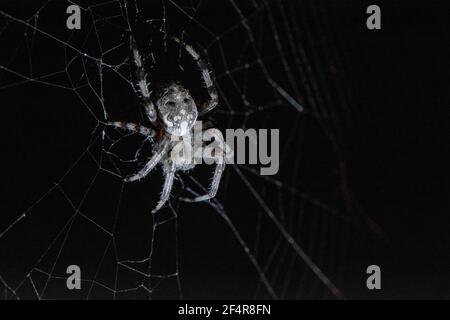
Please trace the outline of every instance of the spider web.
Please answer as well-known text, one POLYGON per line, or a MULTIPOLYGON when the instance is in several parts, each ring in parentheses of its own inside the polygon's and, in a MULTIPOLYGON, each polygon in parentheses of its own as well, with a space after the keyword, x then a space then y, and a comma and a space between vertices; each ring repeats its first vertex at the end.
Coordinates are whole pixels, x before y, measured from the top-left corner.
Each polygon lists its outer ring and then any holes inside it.
POLYGON ((322 40, 327 10, 323 5, 312 5, 310 1, 190 1, 164 0, 145 5, 143 1, 113 1, 104 2, 52 1, 22 5, 5 3, 0 12, 0 41, 2 49, 0 63, 0 97, 10 125, 2 136, 12 136, 12 145, 5 150, 11 168, 6 174, 7 187, 0 220, 0 287, 3 299, 46 299, 69 298, 85 299, 200 298, 339 298, 345 297, 346 263, 354 245, 367 233, 356 229, 358 219, 349 215, 342 193, 351 199, 351 192, 345 186, 345 160, 342 154, 340 123, 351 120, 355 112, 348 107, 347 94, 342 87, 334 86, 329 75, 330 69, 345 70, 332 42, 322 40), (280 128, 280 172, 273 176, 261 176, 257 165, 227 165, 217 197, 209 202, 190 204, 178 201, 178 195, 205 194, 213 170, 199 165, 191 173, 177 175, 169 204, 152 216, 150 212, 158 200, 163 181, 159 168, 140 183, 126 185, 121 178, 139 169, 151 153, 151 143, 140 137, 105 128, 104 123, 111 120, 146 122, 131 81, 128 35, 133 34, 145 59, 149 82, 154 86, 174 78, 183 82, 198 100, 206 98, 199 72, 187 54, 168 39, 175 34, 194 46, 208 62, 220 97, 219 107, 210 116, 215 126, 223 131, 227 128, 280 128), (70 4, 80 5, 82 14, 82 30, 67 30, 65 9, 70 4), (67 290, 67 267, 74 264, 81 267, 82 286, 81 290, 67 290))

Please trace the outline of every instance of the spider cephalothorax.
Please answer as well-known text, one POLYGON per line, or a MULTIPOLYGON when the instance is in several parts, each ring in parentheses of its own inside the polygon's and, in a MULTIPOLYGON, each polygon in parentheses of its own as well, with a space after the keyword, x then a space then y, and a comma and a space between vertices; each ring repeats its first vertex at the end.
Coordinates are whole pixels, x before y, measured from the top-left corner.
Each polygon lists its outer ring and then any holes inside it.
MULTIPOLYGON (((185 44, 175 37, 171 39, 183 46, 198 65, 210 99, 202 104, 202 110, 198 111, 196 103, 186 88, 179 84, 173 82, 161 90, 154 105, 142 58, 132 37, 130 37, 131 57, 135 71, 135 87, 146 115, 154 128, 148 128, 137 124, 117 121, 106 123, 112 126, 139 133, 154 140, 154 154, 140 171, 124 180, 129 182, 139 180, 145 177, 157 164, 161 164, 165 177, 165 181, 160 199, 153 212, 158 211, 169 198, 176 171, 186 171, 192 169, 195 165, 183 151, 181 157, 172 158, 171 150, 184 150, 187 143, 194 145, 202 145, 202 135, 194 134, 193 129, 197 121, 198 116, 206 113, 212 110, 217 106, 218 98, 217 92, 212 82, 207 65, 190 45, 185 44)), ((212 160, 216 163, 216 167, 211 185, 208 194, 191 199, 183 198, 182 200, 190 202, 204 201, 214 197, 218 189, 222 173, 225 167, 224 152, 219 152, 207 156, 208 160, 212 160)), ((223 151, 227 149, 222 134, 218 129, 210 128, 207 133, 208 137, 213 138, 223 151)))
POLYGON ((183 136, 192 129, 197 119, 198 113, 196 105, 188 90, 181 85, 173 83, 169 85, 169 87, 165 88, 156 103, 164 129, 169 134, 177 136, 183 136))

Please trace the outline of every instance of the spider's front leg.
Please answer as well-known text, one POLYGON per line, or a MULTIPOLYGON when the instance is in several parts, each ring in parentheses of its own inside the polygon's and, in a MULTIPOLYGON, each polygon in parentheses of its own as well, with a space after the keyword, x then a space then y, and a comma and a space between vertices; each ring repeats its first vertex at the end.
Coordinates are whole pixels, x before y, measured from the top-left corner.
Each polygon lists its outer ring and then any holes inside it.
POLYGON ((225 168, 225 163, 220 163, 222 164, 217 164, 213 178, 208 194, 200 196, 198 196, 194 198, 180 198, 181 201, 190 202, 198 202, 205 201, 211 199, 215 197, 218 190, 222 174, 225 168))
POLYGON ((164 155, 166 155, 168 151, 170 143, 170 139, 166 138, 161 142, 159 149, 146 164, 143 169, 140 170, 140 171, 133 175, 124 179, 124 181, 128 182, 132 182, 143 178, 160 162, 164 155))
POLYGON ((217 164, 215 170, 208 194, 200 196, 193 198, 180 198, 181 201, 190 202, 199 202, 208 200, 214 198, 218 190, 222 174, 225 168, 225 154, 228 148, 223 138, 222 133, 218 129, 212 128, 204 132, 204 138, 207 140, 215 139, 215 147, 213 154, 207 155, 203 155, 205 160, 213 161, 217 164))
POLYGON ((164 167, 165 180, 163 188, 160 199, 156 207, 152 211, 152 213, 154 213, 161 209, 164 204, 166 203, 169 198, 171 191, 175 174, 176 170, 176 164, 171 161, 170 160, 168 165, 167 163, 164 167))

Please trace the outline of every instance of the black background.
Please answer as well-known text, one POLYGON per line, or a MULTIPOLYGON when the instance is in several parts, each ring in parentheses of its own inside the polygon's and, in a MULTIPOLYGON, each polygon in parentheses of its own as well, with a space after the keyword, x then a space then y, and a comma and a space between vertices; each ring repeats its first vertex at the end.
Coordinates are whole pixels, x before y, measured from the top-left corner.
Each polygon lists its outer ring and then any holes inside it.
MULTIPOLYGON (((449 119, 448 94, 449 72, 449 8, 441 1, 400 1, 378 2, 382 12, 382 30, 367 30, 365 8, 373 2, 357 1, 301 1, 296 4, 302 13, 298 22, 304 41, 300 43, 311 57, 316 57, 312 64, 316 73, 322 67, 324 78, 319 84, 320 95, 330 95, 332 103, 324 104, 326 110, 335 110, 335 116, 325 117, 306 92, 301 98, 307 112, 302 116, 287 104, 274 111, 258 113, 245 121, 247 127, 280 128, 282 151, 297 154, 286 147, 289 137, 293 147, 302 145, 302 162, 292 155, 282 165, 278 178, 328 203, 332 202, 348 222, 327 221, 336 227, 336 244, 325 249, 325 257, 336 254, 329 275, 347 298, 448 298, 450 293, 448 173, 449 119), (382 268, 382 290, 374 292, 365 288, 365 267, 375 263, 382 268), (300 125, 304 129, 302 137, 296 129, 300 125), (369 217, 378 227, 370 226, 369 217)), ((4 172, 3 177, 0 230, 4 230, 67 172, 69 166, 85 149, 96 121, 71 93, 48 86, 29 83, 0 90, 0 98, 4 115, 2 129, 4 172)), ((257 274, 227 226, 214 209, 206 204, 186 205, 174 200, 178 212, 177 231, 171 223, 160 228, 168 237, 157 240, 159 261, 153 273, 173 267, 174 246, 180 256, 180 269, 183 298, 254 298, 257 274)), ((34 260, 33 252, 39 256, 48 245, 41 246, 33 237, 39 235, 44 243, 55 236, 55 226, 67 221, 72 210, 57 187, 41 210, 10 231, 11 238, 0 239, 0 275, 14 283, 23 278, 27 259, 34 260)), ((146 214, 156 203, 163 179, 159 172, 149 181, 126 187, 121 197, 128 200, 117 223, 124 250, 131 256, 138 256, 139 247, 147 247, 153 218, 146 214)), ((218 197, 232 220, 247 240, 252 238, 256 216, 247 213, 261 210, 234 171, 228 167, 229 172, 218 197)), ((75 238, 68 243, 70 254, 63 255, 61 264, 78 259, 99 259, 99 250, 86 253, 85 248, 104 247, 109 239, 81 223, 74 225, 75 238)), ((114 188, 104 179, 91 193, 86 211, 97 212, 102 225, 110 226, 120 193, 117 180, 114 188)), ((121 94, 123 88, 111 82, 108 110, 112 118, 128 120, 141 119, 131 92, 121 94)), ((218 30, 237 21, 227 1, 209 1, 200 7, 208 13, 202 16, 202 23, 218 30)), ((0 41, 1 64, 25 74, 26 51, 13 52, 9 48, 17 48, 16 33, 4 31, 0 41), (12 54, 18 57, 10 63, 12 54)), ((286 298, 333 298, 320 284, 288 275, 288 281, 301 283, 287 290, 286 298)), ((60 186, 76 204, 97 168, 88 161, 78 167, 76 179, 60 186)), ((57 14, 66 4, 62 1, 47 8, 48 20, 43 13, 39 21, 58 38, 67 39, 64 14, 57 14)), ((169 11, 170 32, 176 34, 183 30, 197 44, 209 43, 208 36, 169 11)), ((33 63, 36 69, 45 70, 53 64, 64 65, 63 52, 47 48, 43 39, 38 41, 40 60, 33 63)), ((320 229, 323 219, 305 221, 310 233, 300 237, 307 248, 318 247, 328 231, 320 229)), ((14 16, 25 16, 41 6, 19 1, 2 4, 2 9, 14 16)), ((249 76, 248 92, 265 103, 267 84, 262 75, 249 76)), ((217 112, 215 122, 220 129, 242 127, 244 119, 217 112)), ((277 214, 278 198, 256 178, 249 178, 277 214)), ((274 78, 288 88, 279 60, 267 60, 274 78)), ((155 294, 156 298, 178 297, 176 283, 168 280, 168 284, 155 294)), ((173 66, 169 58, 155 70, 155 76, 171 78, 173 66)), ((243 110, 242 102, 225 82, 222 86, 233 104, 234 110, 243 110)), ((213 48, 207 56, 216 73, 221 73, 219 53, 213 48)), ((234 56, 231 41, 235 42, 236 53, 240 52, 240 38, 223 40, 227 55, 234 56)), ((142 27, 136 27, 137 40, 143 45, 151 32, 142 27)), ((49 297, 67 297, 57 282, 48 291, 49 297)), ((198 87, 193 72, 187 71, 181 78, 194 88, 198 87)), ((266 58, 274 51, 271 32, 259 38, 268 43, 266 58)), ((97 289, 91 298, 110 298, 109 293, 97 289)), ((145 8, 157 16, 161 7, 156 3, 145 8)), ((105 267, 99 275, 112 275, 112 268, 105 267)), ((296 201, 295 197, 286 196, 286 206, 296 201)), ((260 291, 256 297, 267 298, 267 293, 260 291)), ((270 232, 262 245, 273 240, 270 232)), ((122 298, 147 297, 146 293, 122 298)), ((132 285, 132 276, 122 275, 132 285)), ((205 174, 196 169, 195 173, 207 179, 205 174)), ((248 4, 239 4, 245 13, 248 4)), ((10 75, 2 74, 4 84, 10 75)), ((92 276, 94 269, 83 271, 92 276)), ((166 209, 159 219, 171 212, 166 209)), ((297 212, 295 203, 290 212, 297 212)))

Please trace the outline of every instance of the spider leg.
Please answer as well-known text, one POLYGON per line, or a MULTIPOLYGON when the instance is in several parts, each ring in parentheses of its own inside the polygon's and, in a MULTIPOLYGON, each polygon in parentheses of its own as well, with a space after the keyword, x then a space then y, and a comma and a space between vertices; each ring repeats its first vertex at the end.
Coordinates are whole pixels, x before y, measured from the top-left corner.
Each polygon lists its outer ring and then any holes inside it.
POLYGON ((209 69, 207 64, 194 49, 192 46, 183 42, 176 37, 172 37, 173 40, 179 44, 184 47, 184 48, 190 55, 197 64, 200 69, 210 99, 204 106, 203 110, 200 110, 200 116, 205 114, 213 110, 217 106, 218 102, 218 95, 215 87, 213 83, 211 78, 209 69))
POLYGON ((215 197, 218 190, 222 174, 225 168, 225 163, 220 163, 222 164, 217 164, 208 194, 200 196, 198 196, 194 198, 180 198, 181 201, 190 202, 198 202, 205 201, 211 199, 215 197))
POLYGON ((173 162, 169 162, 171 163, 164 168, 165 176, 165 180, 163 188, 160 199, 157 205, 152 211, 152 213, 154 213, 161 209, 164 204, 166 203, 169 198, 173 184, 176 168, 175 164, 173 162))
POLYGON ((222 135, 219 130, 212 128, 205 131, 204 135, 207 140, 214 136, 216 142, 219 146, 220 152, 210 156, 203 156, 207 159, 212 160, 216 162, 216 166, 212 181, 209 190, 208 194, 200 196, 193 198, 180 198, 181 201, 190 202, 198 202, 208 200, 215 197, 218 190, 222 174, 225 168, 225 156, 224 151, 226 152, 229 148, 224 141, 222 135))
POLYGON ((143 60, 138 50, 134 37, 130 34, 130 39, 132 56, 132 60, 134 64, 135 68, 134 73, 137 83, 137 89, 140 95, 140 99, 142 104, 145 108, 146 114, 152 124, 156 124, 157 116, 155 107, 151 99, 151 96, 148 88, 148 84, 146 78, 146 72, 143 64, 143 60))
POLYGON ((153 129, 148 128, 135 123, 127 122, 113 121, 115 122, 107 122, 106 125, 126 130, 143 135, 149 137, 154 137, 156 133, 153 129))
POLYGON ((124 179, 124 181, 128 182, 132 182, 143 178, 160 162, 162 158, 168 151, 170 140, 166 139, 161 143, 161 147, 160 148, 152 157, 140 171, 135 174, 124 179))

